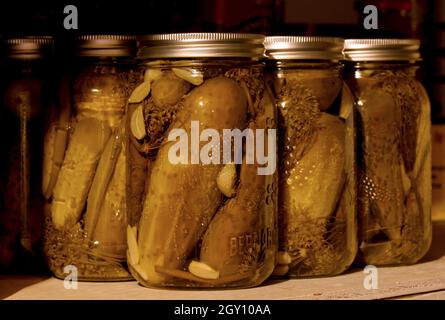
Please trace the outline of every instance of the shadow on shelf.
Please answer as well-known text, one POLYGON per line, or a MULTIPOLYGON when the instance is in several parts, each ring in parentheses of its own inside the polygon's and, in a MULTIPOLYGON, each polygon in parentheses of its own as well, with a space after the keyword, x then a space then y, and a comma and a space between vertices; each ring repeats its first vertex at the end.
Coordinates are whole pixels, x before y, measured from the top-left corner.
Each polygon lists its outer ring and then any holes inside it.
POLYGON ((14 294, 27 287, 29 287, 43 281, 47 280, 51 276, 43 276, 45 275, 40 276, 16 275, 0 275, 0 299, 2 300, 14 294))

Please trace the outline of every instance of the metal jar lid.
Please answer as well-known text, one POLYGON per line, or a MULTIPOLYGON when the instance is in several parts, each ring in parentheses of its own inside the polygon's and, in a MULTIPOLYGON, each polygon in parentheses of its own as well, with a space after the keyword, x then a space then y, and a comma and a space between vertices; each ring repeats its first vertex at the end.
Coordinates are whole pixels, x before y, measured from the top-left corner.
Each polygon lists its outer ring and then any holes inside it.
POLYGON ((272 36, 265 39, 266 56, 270 59, 277 60, 289 60, 293 59, 302 60, 323 60, 338 61, 344 58, 342 52, 343 51, 344 39, 332 37, 292 36, 272 36))
POLYGON ((82 35, 77 37, 76 42, 76 49, 77 55, 87 57, 130 57, 134 55, 136 44, 136 37, 129 35, 82 35))
POLYGON ((237 57, 257 59, 264 57, 264 49, 263 42, 265 37, 263 35, 255 34, 223 33, 178 33, 176 34, 160 34, 144 36, 138 39, 139 47, 137 57, 142 59, 161 58, 202 58, 225 57, 237 57))
POLYGON ((5 55, 9 58, 13 59, 28 60, 34 60, 43 58, 47 54, 51 53, 53 46, 53 38, 49 36, 28 36, 26 37, 21 37, 11 38, 5 39, 4 43, 4 47, 5 55))
POLYGON ((420 41, 415 39, 347 39, 345 42, 344 53, 346 60, 355 61, 415 61, 420 60, 420 55, 419 51, 420 41))

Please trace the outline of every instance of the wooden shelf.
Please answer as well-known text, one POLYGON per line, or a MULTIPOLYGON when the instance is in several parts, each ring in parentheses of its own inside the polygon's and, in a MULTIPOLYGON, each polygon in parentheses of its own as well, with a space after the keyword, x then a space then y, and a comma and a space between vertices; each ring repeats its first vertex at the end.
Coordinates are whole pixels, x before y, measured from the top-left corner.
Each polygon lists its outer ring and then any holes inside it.
POLYGON ((148 299, 173 300, 194 299, 201 300, 216 299, 220 300, 231 299, 267 300, 286 299, 445 299, 445 240, 444 225, 440 225, 441 231, 435 226, 433 245, 427 256, 417 265, 387 268, 378 268, 378 289, 366 290, 363 285, 366 274, 360 269, 353 269, 340 276, 326 278, 298 279, 275 281, 268 281, 263 285, 256 288, 237 290, 204 291, 200 290, 180 290, 150 289, 139 286, 135 281, 110 283, 98 282, 78 282, 78 290, 70 289, 65 289, 63 281, 51 277, 25 276, 0 276, 0 298, 5 299, 84 299, 88 300, 99 299, 148 299))

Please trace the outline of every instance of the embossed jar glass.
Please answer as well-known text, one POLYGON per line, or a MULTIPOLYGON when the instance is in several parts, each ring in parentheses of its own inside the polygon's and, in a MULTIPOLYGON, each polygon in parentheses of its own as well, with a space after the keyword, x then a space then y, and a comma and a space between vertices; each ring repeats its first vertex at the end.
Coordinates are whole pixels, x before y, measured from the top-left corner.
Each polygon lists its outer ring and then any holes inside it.
POLYGON ((0 178, 3 189, 0 194, 0 266, 0 272, 28 273, 40 272, 46 268, 42 256, 43 208, 43 200, 41 196, 40 187, 42 155, 42 143, 41 138, 43 134, 44 116, 50 101, 51 64, 49 58, 52 53, 53 41, 51 37, 24 37, 5 39, 3 45, 5 60, 1 71, 0 132, 1 139, 0 168, 0 178))
POLYGON ((275 114, 272 98, 264 83, 262 58, 264 53, 263 36, 250 34, 197 33, 154 35, 140 38, 138 56, 145 74, 143 82, 136 87, 129 100, 127 119, 129 171, 127 185, 127 203, 129 222, 127 233, 129 267, 134 277, 144 286, 163 287, 168 286, 210 288, 247 287, 258 285, 270 275, 275 264, 276 242, 276 186, 275 177, 276 151, 275 114))
POLYGON ((358 165, 359 171, 359 225, 360 259, 364 264, 383 265, 410 264, 418 261, 427 251, 432 240, 431 221, 431 159, 430 106, 428 97, 421 83, 416 80, 417 63, 420 58, 419 51, 419 41, 407 39, 353 39, 345 41, 345 57, 348 61, 346 77, 355 97, 355 108, 357 112, 358 165))
POLYGON ((79 280, 92 281, 112 281, 132 279, 126 268, 126 232, 127 220, 125 202, 125 166, 126 162, 124 140, 125 107, 131 89, 139 79, 132 59, 136 48, 135 37, 111 35, 87 35, 76 38, 75 51, 76 57, 71 70, 60 79, 58 90, 58 103, 48 113, 44 145, 44 157, 42 186, 44 195, 47 200, 46 207, 45 250, 48 265, 56 277, 63 278, 75 271, 79 280))
POLYGON ((267 66, 268 81, 274 92, 278 114, 278 159, 279 185, 278 206, 279 252, 277 258, 277 266, 274 272, 275 276, 303 277, 335 275, 345 271, 353 261, 357 250, 356 223, 356 175, 355 152, 355 130, 352 97, 341 76, 343 39, 320 37, 277 36, 267 37, 265 43, 268 67, 267 66))

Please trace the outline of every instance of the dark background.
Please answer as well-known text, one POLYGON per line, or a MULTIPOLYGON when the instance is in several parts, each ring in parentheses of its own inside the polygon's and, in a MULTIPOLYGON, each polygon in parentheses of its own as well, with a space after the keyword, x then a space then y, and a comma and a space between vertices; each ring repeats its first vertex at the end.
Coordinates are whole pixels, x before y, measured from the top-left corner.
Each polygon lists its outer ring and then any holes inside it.
POLYGON ((3 0, 0 4, 0 33, 5 35, 36 34, 59 34, 66 35, 67 31, 63 27, 63 8, 69 4, 75 5, 79 12, 79 30, 83 33, 126 33, 139 34, 167 32, 216 31, 257 32, 271 34, 285 33, 298 34, 312 34, 352 36, 399 36, 408 37, 414 35, 419 35, 424 21, 430 20, 434 0, 280 0, 127 0, 116 1, 96 0, 61 0, 57 1, 3 0), (378 5, 380 13, 379 30, 364 31, 362 23, 364 17, 362 8, 368 4, 378 5))
POLYGON ((346 38, 361 37, 388 37, 419 38, 422 42, 422 80, 430 94, 433 107, 433 115, 445 121, 445 70, 439 71, 437 65, 445 65, 445 45, 441 39, 445 39, 445 0, 181 0, 122 0, 118 1, 94 0, 51 0, 1 0, 0 5, 0 36, 6 37, 26 35, 51 35, 56 38, 56 42, 63 45, 79 33, 86 34, 131 34, 138 35, 154 33, 185 32, 250 32, 271 35, 285 34, 292 35, 313 35, 338 36, 346 38), (369 4, 377 5, 379 12, 379 30, 365 30, 363 26, 363 7, 369 4), (63 26, 64 15, 63 8, 70 4, 78 8, 79 30, 65 30, 63 26))

